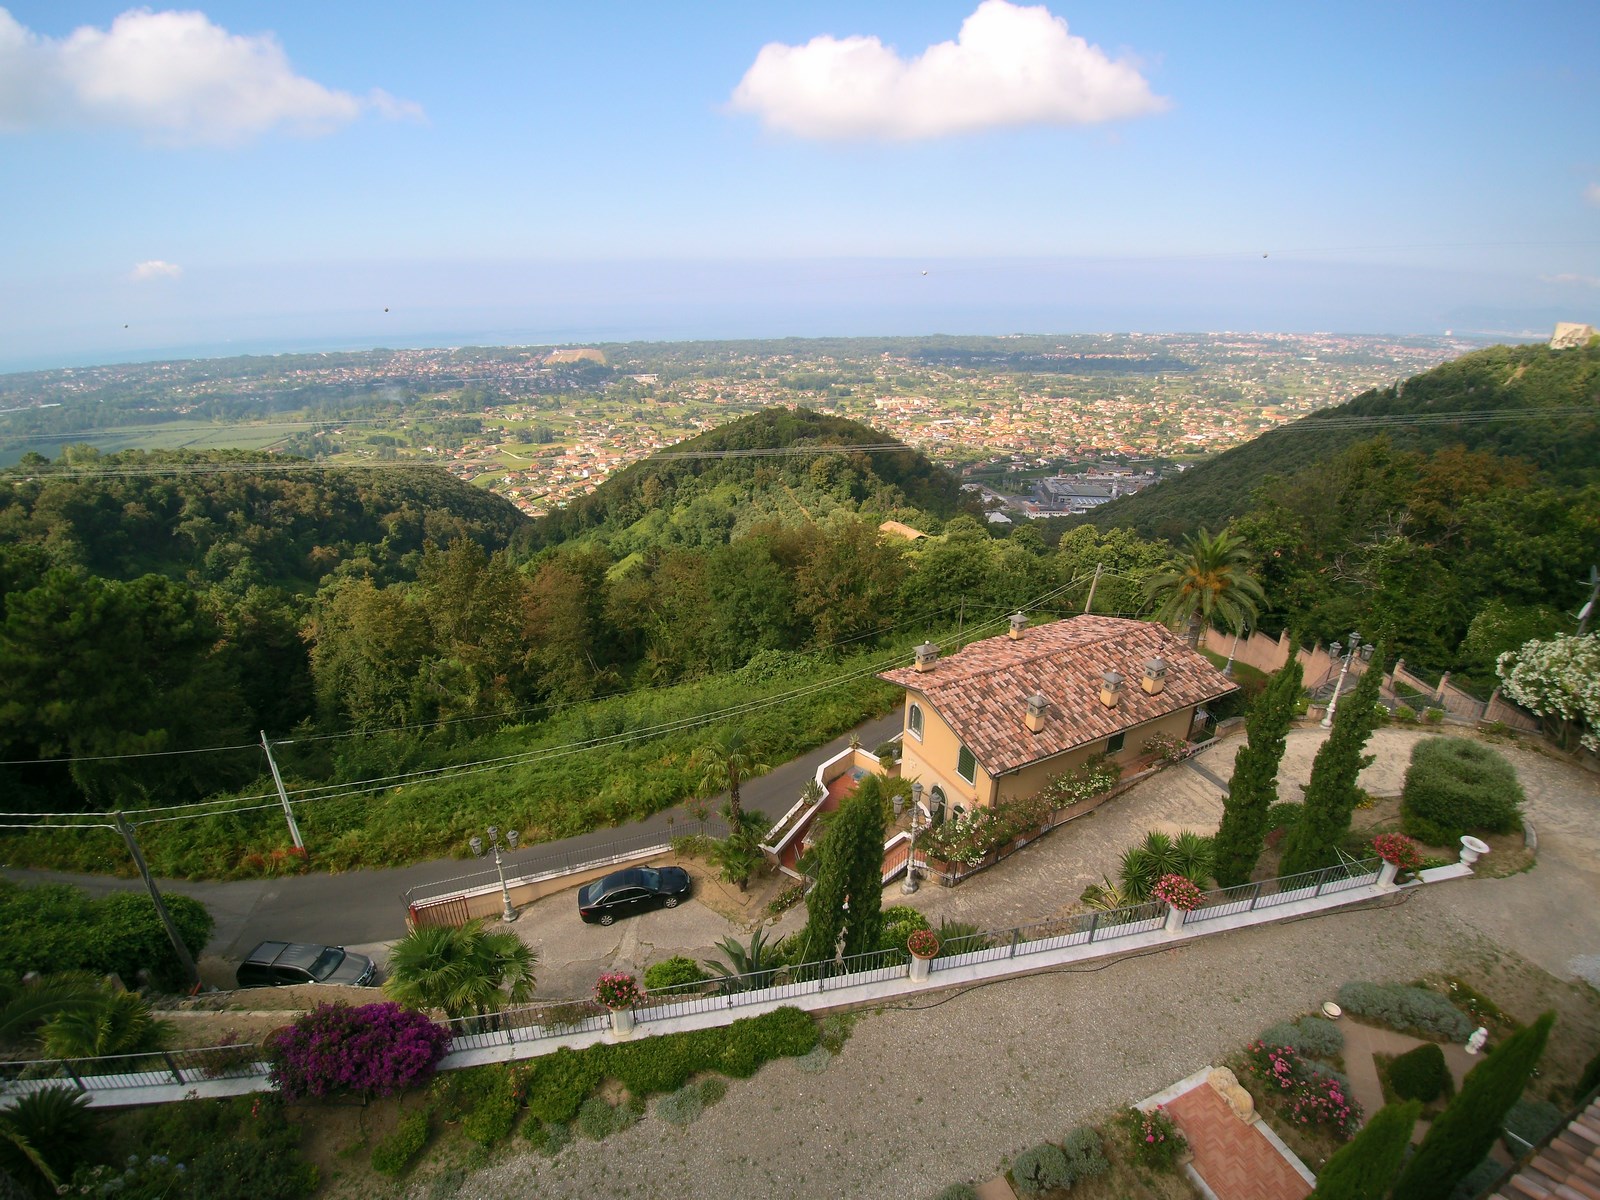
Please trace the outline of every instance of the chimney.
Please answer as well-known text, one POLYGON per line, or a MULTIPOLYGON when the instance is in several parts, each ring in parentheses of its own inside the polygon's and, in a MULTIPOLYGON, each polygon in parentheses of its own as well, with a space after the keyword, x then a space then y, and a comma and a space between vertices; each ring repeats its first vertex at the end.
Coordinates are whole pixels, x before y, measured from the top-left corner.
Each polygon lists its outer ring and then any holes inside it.
POLYGON ((1120 701, 1123 678, 1116 670, 1108 670, 1102 674, 1102 684, 1100 692, 1100 701, 1106 708, 1115 708, 1120 701))
POLYGON ((1012 613, 1009 619, 1010 627, 1007 636, 1014 641, 1022 639, 1024 631, 1027 627, 1028 617, 1023 613, 1020 611, 1012 613))
POLYGON ((1026 728, 1033 733, 1038 733, 1042 731, 1049 706, 1047 698, 1043 694, 1036 693, 1027 698, 1025 722, 1026 728))
POLYGON ((924 672, 932 670, 939 656, 939 647, 929 641, 917 646, 914 651, 915 657, 914 668, 919 672, 924 672))
POLYGON ((1162 657, 1147 659, 1144 665, 1144 673, 1141 683, 1142 690, 1151 695, 1158 695, 1163 691, 1167 664, 1162 657))

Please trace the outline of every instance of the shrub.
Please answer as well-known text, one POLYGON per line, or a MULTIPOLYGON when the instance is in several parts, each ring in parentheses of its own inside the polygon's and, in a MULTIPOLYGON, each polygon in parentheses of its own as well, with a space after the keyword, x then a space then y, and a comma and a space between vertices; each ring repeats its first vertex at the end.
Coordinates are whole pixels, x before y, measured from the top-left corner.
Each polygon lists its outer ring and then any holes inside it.
POLYGON ((1392 711, 1393 719, 1397 722, 1412 723, 1417 719, 1417 711, 1405 704, 1398 704, 1392 711))
POLYGON ((1453 1089, 1453 1083, 1440 1046, 1430 1041, 1394 1058, 1388 1068, 1388 1080, 1395 1093, 1403 1099, 1430 1103, 1453 1089))
POLYGON ((1451 845, 1466 833, 1509 833, 1519 828, 1524 795, 1514 770, 1504 757, 1490 747, 1460 738, 1426 738, 1415 745, 1404 783, 1401 802, 1402 826, 1406 833, 1430 845, 1451 845))
POLYGON ((704 1110, 703 1094, 697 1085, 690 1084, 657 1099, 655 1106, 655 1116, 670 1124, 684 1126, 693 1122, 704 1110))
POLYGON ((726 1080, 718 1076, 712 1076, 700 1081, 699 1086, 704 1104, 708 1107, 719 1102, 725 1097, 728 1085, 726 1080))
POLYGON ((819 1043, 813 1050, 795 1060, 795 1065, 802 1071, 806 1073, 822 1073, 830 1064, 833 1056, 826 1046, 819 1043))
POLYGON ((1068 1187, 1071 1182, 1067 1157, 1059 1146, 1049 1143, 1042 1143, 1020 1153, 1012 1163, 1011 1174, 1018 1191, 1024 1194, 1033 1194, 1068 1187))
POLYGON ((819 1031, 819 1042, 835 1055, 840 1053, 853 1028, 853 1015, 846 1013, 833 1013, 825 1016, 821 1019, 819 1031))
POLYGON ((1444 717, 1444 713, 1442 709, 1434 707, 1430 707, 1423 713, 1423 719, 1426 723, 1436 725, 1442 723, 1444 717))
POLYGON ((949 1185, 938 1193, 934 1200, 978 1200, 978 1192, 971 1184, 962 1182, 949 1185))
POLYGON ((578 1133, 591 1140, 599 1141, 625 1128, 635 1120, 634 1114, 624 1106, 614 1106, 599 1096, 591 1096, 580 1106, 575 1123, 578 1133))
POLYGON ((419 1109, 402 1117, 396 1130, 377 1144, 372 1151, 371 1162, 373 1169, 383 1174, 397 1176, 404 1173, 425 1147, 430 1133, 430 1113, 428 1109, 419 1109))
POLYGON ((1247 1071, 1271 1090, 1281 1102, 1285 1116, 1291 1123, 1304 1126, 1330 1126, 1340 1137, 1347 1137, 1360 1124, 1360 1108, 1351 1096, 1348 1081, 1339 1073, 1304 1062, 1289 1046, 1275 1046, 1258 1040, 1247 1047, 1247 1071))
POLYGON ((535 1118, 524 1122, 523 1132, 532 1147, 549 1156, 554 1156, 571 1141, 572 1133, 568 1124, 543 1122, 535 1118))
POLYGON ((915 908, 904 905, 896 905, 884 909, 882 915, 883 924, 879 944, 880 950, 905 950, 909 936, 916 931, 929 929, 928 919, 915 908))
POLYGON ((462 1131, 464 1135, 481 1146, 489 1146, 509 1135, 515 1125, 520 1107, 517 1085, 520 1074, 503 1068, 493 1070, 489 1075, 490 1083, 481 1093, 462 1121, 462 1131))
POLYGON ((448 1031, 417 1012, 389 1002, 361 1006, 323 1005, 270 1035, 265 1042, 271 1080, 287 1101, 326 1097, 347 1091, 365 1095, 391 1095, 427 1080, 450 1042, 448 1031))
POLYGON ((1521 1098, 1506 1113, 1502 1124, 1506 1145, 1515 1158, 1527 1152, 1529 1145, 1537 1146, 1567 1123, 1566 1115, 1562 1109, 1546 1101, 1521 1098))
POLYGON ((709 977, 692 958, 678 955, 650 965, 645 971, 643 978, 645 989, 653 992, 661 989, 679 987, 704 982, 709 977))
POLYGON ((1295 1022, 1280 1022, 1263 1031, 1257 1039, 1268 1045, 1288 1046, 1305 1058, 1332 1059, 1342 1054, 1344 1042, 1343 1035, 1335 1023, 1322 1017, 1306 1016, 1295 1022))
POLYGON ((1060 1145, 1067 1159, 1071 1182, 1107 1173, 1110 1169, 1110 1164, 1104 1153, 1102 1142, 1098 1131, 1090 1126, 1080 1126, 1071 1131, 1060 1145))
POLYGON ((1472 1028, 1469 1019, 1444 997, 1427 989, 1404 985, 1384 985, 1363 981, 1353 981, 1341 986, 1337 995, 1338 1003, 1349 1012, 1378 1020, 1397 1030, 1430 1034, 1452 1041, 1465 1041, 1472 1028))
POLYGON ((1507 1173, 1508 1168, 1493 1157, 1487 1157, 1458 1180, 1451 1194, 1450 1200, 1475 1200, 1486 1195, 1491 1187, 1507 1173))
POLYGON ((560 1047, 554 1053, 532 1060, 532 1069, 526 1080, 526 1103, 530 1113, 541 1121, 549 1123, 564 1123, 573 1119, 584 1101, 599 1083, 603 1075, 598 1058, 585 1051, 576 1051, 568 1047, 560 1047))
POLYGON ((1187 1147, 1186 1141, 1162 1107, 1158 1105, 1150 1113, 1133 1108, 1126 1109, 1115 1119, 1126 1135, 1129 1147, 1140 1164, 1156 1170, 1168 1170, 1173 1168, 1187 1147))
POLYGON ((300 1200, 316 1191, 318 1180, 317 1168, 299 1157, 297 1150, 298 1134, 291 1128, 269 1137, 259 1138, 235 1138, 219 1143, 204 1151, 191 1162, 186 1176, 190 1194, 208 1200, 300 1200))

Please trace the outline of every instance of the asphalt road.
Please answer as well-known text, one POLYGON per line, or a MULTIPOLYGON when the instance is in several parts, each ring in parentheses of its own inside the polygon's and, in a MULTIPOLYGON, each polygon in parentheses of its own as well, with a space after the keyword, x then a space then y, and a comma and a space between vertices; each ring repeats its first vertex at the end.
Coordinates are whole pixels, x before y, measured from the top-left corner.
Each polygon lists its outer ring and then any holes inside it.
MULTIPOLYGON (((268 938, 338 944, 365 952, 405 935, 406 890, 482 870, 482 865, 468 857, 430 861, 402 868, 311 874, 289 878, 217 882, 157 881, 161 890, 184 894, 205 903, 216 924, 205 954, 236 961, 260 941, 268 938)), ((776 819, 791 807, 820 763, 848 746, 849 734, 747 782, 740 792, 745 808, 776 819)), ((576 854, 637 833, 668 830, 669 817, 682 815, 675 809, 638 822, 526 848, 508 861, 566 851, 576 854)), ((26 883, 65 882, 97 894, 143 888, 139 880, 109 876, 0 867, 0 877, 26 883)), ((864 722, 854 730, 864 746, 875 747, 900 731, 902 716, 898 709, 887 716, 864 722)), ((714 812, 721 805, 721 797, 711 803, 714 812)))

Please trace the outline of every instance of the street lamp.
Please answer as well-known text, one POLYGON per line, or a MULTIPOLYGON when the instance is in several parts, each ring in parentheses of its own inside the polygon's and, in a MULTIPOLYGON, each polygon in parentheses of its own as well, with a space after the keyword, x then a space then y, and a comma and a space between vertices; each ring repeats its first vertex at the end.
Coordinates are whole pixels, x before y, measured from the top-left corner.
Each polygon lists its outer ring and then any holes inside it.
POLYGON ((924 789, 920 781, 912 783, 912 803, 910 817, 910 838, 905 877, 902 887, 903 894, 908 895, 914 894, 918 889, 915 866, 915 837, 917 829, 917 819, 924 789))
POLYGON ((1360 653, 1364 660, 1371 655, 1373 647, 1369 645, 1361 645, 1359 632, 1353 630, 1350 635, 1350 643, 1347 651, 1337 639, 1328 646, 1333 657, 1338 659, 1343 651, 1343 658, 1337 682, 1324 717, 1320 723, 1321 727, 1325 729, 1331 728, 1336 711, 1338 701, 1349 667, 1354 656, 1360 653))
MULTIPOLYGON (((503 866, 500 837, 498 827, 491 825, 487 829, 494 861, 499 879, 503 903, 502 920, 507 923, 515 921, 518 915, 512 904, 503 866)), ((486 854, 483 840, 476 836, 469 838, 469 845, 474 855, 481 858, 486 854)), ((516 848, 519 840, 519 833, 513 829, 507 831, 505 837, 505 845, 508 852, 516 848)))

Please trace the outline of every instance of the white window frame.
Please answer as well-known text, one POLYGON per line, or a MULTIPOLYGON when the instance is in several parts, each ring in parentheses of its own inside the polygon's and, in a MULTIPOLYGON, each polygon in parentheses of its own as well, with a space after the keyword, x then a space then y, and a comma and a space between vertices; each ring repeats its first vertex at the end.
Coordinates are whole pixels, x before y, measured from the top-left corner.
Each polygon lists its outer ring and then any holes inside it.
POLYGON ((921 706, 915 702, 911 702, 908 707, 908 711, 906 728, 908 732, 920 742, 923 738, 923 731, 925 724, 925 715, 921 706))

